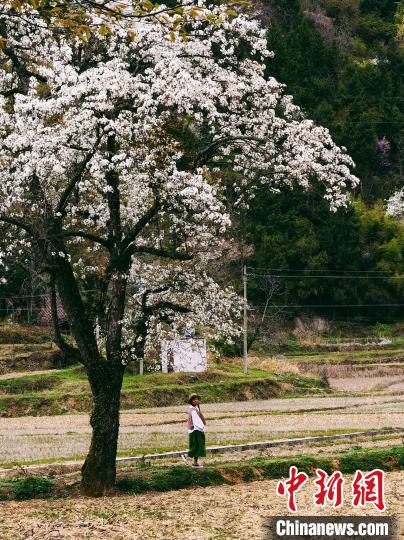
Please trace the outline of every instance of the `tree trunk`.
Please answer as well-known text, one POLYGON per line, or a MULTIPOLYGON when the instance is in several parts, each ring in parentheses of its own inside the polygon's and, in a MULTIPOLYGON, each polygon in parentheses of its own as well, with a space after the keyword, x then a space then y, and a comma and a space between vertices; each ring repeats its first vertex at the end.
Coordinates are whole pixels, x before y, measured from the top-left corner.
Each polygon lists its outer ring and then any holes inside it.
POLYGON ((60 330, 59 325, 57 302, 57 296, 55 279, 53 275, 50 276, 50 301, 52 325, 52 337, 53 341, 60 350, 58 357, 60 360, 55 367, 67 367, 73 364, 81 361, 80 351, 76 348, 70 345, 64 338, 60 330))
POLYGON ((82 492, 89 496, 102 496, 111 492, 115 484, 116 472, 116 459, 119 428, 119 421, 120 399, 123 375, 125 369, 123 365, 109 363, 101 361, 95 366, 88 367, 88 375, 93 395, 94 405, 90 420, 93 431, 90 449, 82 469, 82 492))
MULTIPOLYGON (((120 399, 124 370, 121 353, 121 323, 124 311, 127 276, 126 272, 129 268, 121 268, 113 274, 111 281, 110 304, 107 314, 106 349, 106 359, 102 357, 97 344, 93 323, 86 311, 71 265, 66 258, 59 257, 55 271, 56 283, 77 345, 81 355, 81 360, 86 368, 93 398, 93 408, 90 420, 92 435, 90 449, 82 468, 82 478, 81 487, 84 494, 90 496, 104 496, 113 490, 116 476, 116 460, 119 425, 120 399)), ((64 244, 55 245, 56 250, 65 252, 64 244)))

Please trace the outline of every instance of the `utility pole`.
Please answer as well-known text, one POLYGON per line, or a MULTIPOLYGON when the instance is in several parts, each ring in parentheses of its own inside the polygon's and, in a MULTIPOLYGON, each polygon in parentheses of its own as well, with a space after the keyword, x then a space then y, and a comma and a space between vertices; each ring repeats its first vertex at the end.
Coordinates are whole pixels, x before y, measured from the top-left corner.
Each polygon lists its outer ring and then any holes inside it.
POLYGON ((139 363, 139 375, 143 376, 144 372, 144 362, 143 358, 144 357, 140 358, 139 363))
POLYGON ((243 287, 244 291, 243 314, 243 372, 246 374, 248 370, 248 362, 247 345, 248 347, 247 339, 248 325, 247 310, 248 306, 247 301, 247 268, 244 264, 243 269, 243 287))

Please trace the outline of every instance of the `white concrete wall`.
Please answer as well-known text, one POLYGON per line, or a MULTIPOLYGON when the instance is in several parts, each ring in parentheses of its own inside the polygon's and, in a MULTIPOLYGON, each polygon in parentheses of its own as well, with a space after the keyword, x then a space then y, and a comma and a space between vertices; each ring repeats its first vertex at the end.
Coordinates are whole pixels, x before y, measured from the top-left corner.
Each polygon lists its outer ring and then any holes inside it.
POLYGON ((180 372, 201 372, 207 369, 206 341, 203 339, 190 339, 168 340, 163 340, 161 343, 161 354, 162 372, 166 373, 170 371, 169 365, 171 362, 172 366, 171 371, 180 372))

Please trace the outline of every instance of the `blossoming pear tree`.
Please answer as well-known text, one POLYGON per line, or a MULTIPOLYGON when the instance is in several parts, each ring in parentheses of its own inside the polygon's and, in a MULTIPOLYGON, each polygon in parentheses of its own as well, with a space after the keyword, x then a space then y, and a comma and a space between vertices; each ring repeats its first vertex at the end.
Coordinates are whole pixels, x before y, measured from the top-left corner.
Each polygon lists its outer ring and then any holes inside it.
MULTIPOLYGON (((92 37, 88 43, 53 33, 46 24, 24 25, 20 19, 0 16, 0 23, 8 39, 0 55, 0 220, 8 226, 7 250, 35 249, 41 256, 42 271, 48 273, 55 281, 88 377, 93 397, 91 446, 82 470, 82 488, 87 495, 103 495, 114 486, 121 386, 126 362, 143 354, 157 332, 178 332, 185 320, 223 334, 233 334, 238 301, 231 290, 221 290, 209 274, 211 262, 219 250, 229 222, 225 199, 231 188, 235 208, 246 203, 258 187, 276 191, 281 184, 308 186, 314 181, 321 185, 332 210, 347 202, 347 189, 358 181, 349 171, 353 163, 343 150, 334 144, 327 130, 306 119, 275 79, 265 77, 266 38, 258 23, 246 16, 232 17, 224 7, 201 7, 203 14, 196 18, 185 40, 174 31, 170 34, 156 19, 121 20, 110 36, 92 37), (97 276, 96 318, 88 307, 80 283, 92 276, 97 276), (231 170, 234 181, 230 188, 223 180, 224 172, 231 170), (206 25, 211 17, 215 25, 206 25)), ((171 14, 171 25, 175 29, 176 15, 171 14)))
MULTIPOLYGON (((153 19, 170 30, 175 29, 185 36, 187 32, 186 28, 196 17, 200 18, 204 12, 201 8, 199 0, 173 1, 166 5, 148 0, 23 0, 2 0, 4 18, 19 19, 27 25, 34 25, 39 21, 55 31, 77 37, 86 43, 93 35, 106 36, 111 34, 114 30, 115 24, 125 20, 136 20, 153 19), (175 21, 175 28, 169 25, 175 21), (169 15, 176 14, 175 20, 169 15)), ((243 0, 226 0, 227 14, 235 13, 235 9, 246 5, 249 1, 243 0)), ((0 47, 5 44, 5 37, 0 27, 0 47)), ((131 33, 130 25, 127 32, 131 33)))

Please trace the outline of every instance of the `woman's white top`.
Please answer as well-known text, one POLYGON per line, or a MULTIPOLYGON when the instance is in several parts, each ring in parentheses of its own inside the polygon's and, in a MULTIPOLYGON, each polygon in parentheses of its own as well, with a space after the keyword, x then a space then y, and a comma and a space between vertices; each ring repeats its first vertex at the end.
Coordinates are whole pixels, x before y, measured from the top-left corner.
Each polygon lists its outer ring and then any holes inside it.
POLYGON ((191 433, 195 430, 197 430, 203 432, 205 431, 205 427, 202 420, 199 415, 197 411, 197 407, 191 405, 189 408, 189 413, 191 416, 193 427, 193 429, 189 429, 188 432, 191 433))

